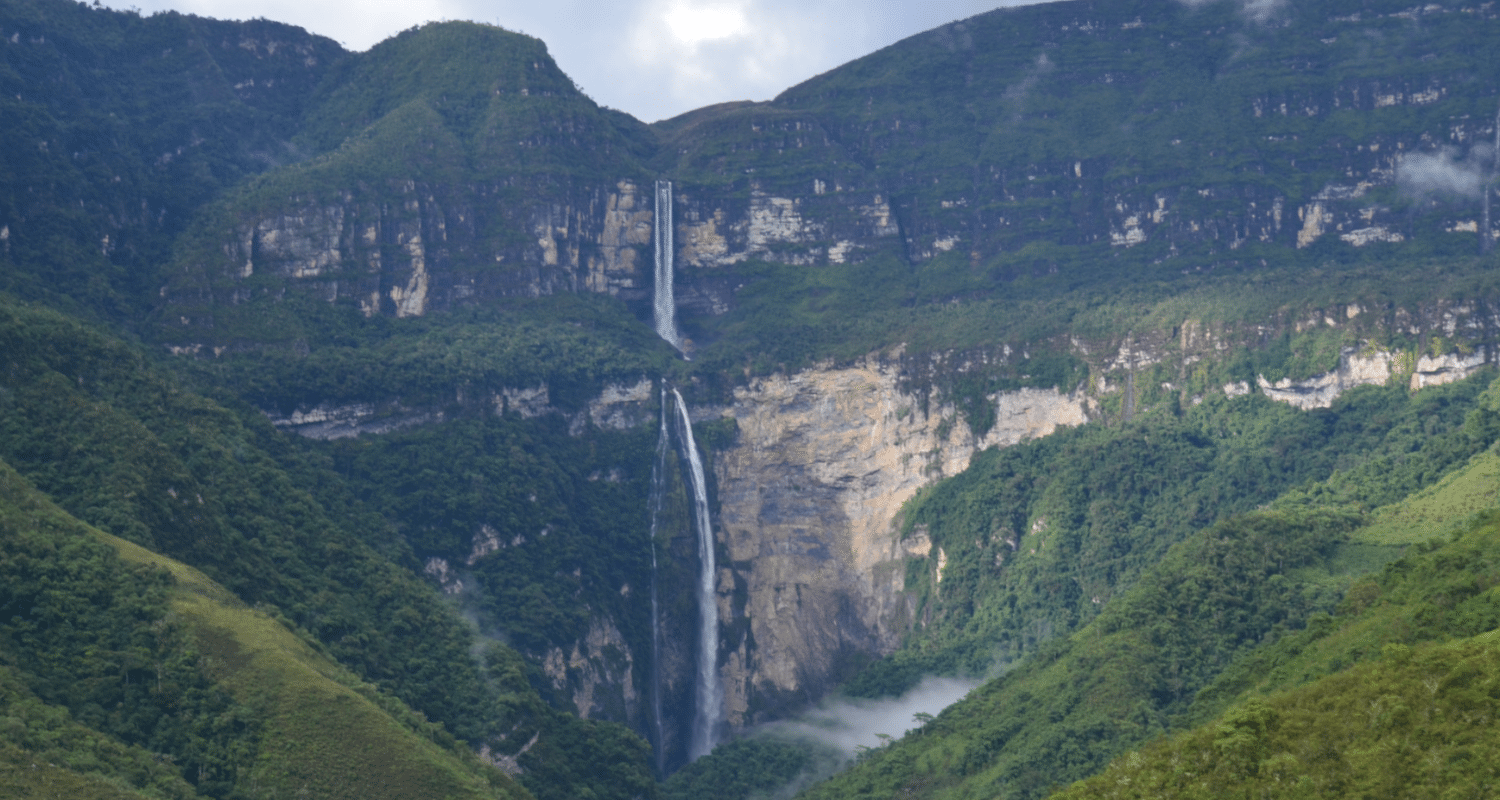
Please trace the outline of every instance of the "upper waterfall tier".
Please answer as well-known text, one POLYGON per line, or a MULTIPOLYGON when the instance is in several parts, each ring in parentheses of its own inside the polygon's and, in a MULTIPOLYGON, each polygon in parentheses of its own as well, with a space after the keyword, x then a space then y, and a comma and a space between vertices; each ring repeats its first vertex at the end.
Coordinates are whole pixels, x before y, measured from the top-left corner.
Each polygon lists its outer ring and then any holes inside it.
POLYGON ((672 185, 671 181, 657 180, 655 186, 655 205, 654 228, 655 256, 654 297, 654 324, 657 334, 680 351, 683 347, 675 321, 676 309, 673 288, 673 262, 672 185))

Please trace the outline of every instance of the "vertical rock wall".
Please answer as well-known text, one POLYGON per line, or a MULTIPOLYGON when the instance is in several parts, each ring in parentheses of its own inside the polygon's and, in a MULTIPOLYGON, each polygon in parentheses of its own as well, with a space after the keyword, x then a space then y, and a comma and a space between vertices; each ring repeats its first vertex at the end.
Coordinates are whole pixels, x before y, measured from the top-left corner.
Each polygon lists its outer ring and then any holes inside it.
POLYGON ((726 620, 722 659, 728 722, 734 728, 753 724, 814 701, 866 659, 893 651, 908 623, 909 608, 902 592, 907 556, 926 553, 919 543, 899 542, 893 521, 902 504, 924 485, 964 470, 975 451, 1048 434, 1059 425, 1078 425, 1088 420, 1087 398, 1050 389, 1025 389, 992 397, 999 411, 996 426, 977 438, 952 407, 933 407, 923 414, 919 398, 901 391, 896 367, 873 358, 851 368, 812 370, 760 380, 737 392, 734 404, 725 411, 739 423, 738 442, 716 458, 721 546, 728 554, 719 576, 721 618, 726 620))

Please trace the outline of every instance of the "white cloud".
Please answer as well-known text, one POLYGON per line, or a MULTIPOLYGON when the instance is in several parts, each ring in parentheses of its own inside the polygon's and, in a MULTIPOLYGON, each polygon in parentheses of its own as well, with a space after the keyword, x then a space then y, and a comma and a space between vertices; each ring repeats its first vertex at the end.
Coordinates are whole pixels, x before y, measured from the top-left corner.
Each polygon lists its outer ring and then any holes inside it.
POLYGON ((901 697, 876 700, 843 700, 827 703, 792 722, 771 723, 762 730, 767 733, 798 738, 809 738, 837 749, 850 759, 856 756, 861 747, 879 747, 883 742, 882 736, 900 738, 907 730, 921 727, 915 718, 918 713, 935 715, 964 697, 982 682, 953 678, 928 677, 901 697))
POLYGON ((1429 153, 1408 153, 1396 163, 1396 179, 1398 187, 1409 195, 1421 197, 1446 194, 1467 198, 1478 198, 1486 178, 1489 152, 1487 147, 1475 148, 1467 158, 1460 159, 1458 150, 1451 147, 1444 147, 1429 153))
POLYGON ((716 40, 745 35, 751 32, 745 16, 743 3, 706 5, 689 2, 674 2, 664 12, 661 20, 666 28, 679 43, 692 47, 706 41, 716 40))

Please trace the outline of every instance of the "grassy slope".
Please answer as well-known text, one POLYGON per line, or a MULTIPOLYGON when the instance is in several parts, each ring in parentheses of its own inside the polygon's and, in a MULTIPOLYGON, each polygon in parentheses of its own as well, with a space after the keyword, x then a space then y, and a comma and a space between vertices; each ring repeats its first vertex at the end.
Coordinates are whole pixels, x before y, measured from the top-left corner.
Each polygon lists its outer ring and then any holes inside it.
POLYGON ((1395 546, 1421 543, 1452 532, 1455 527, 1472 515, 1500 504, 1500 455, 1489 450, 1474 457, 1466 469, 1448 476, 1437 484, 1413 495, 1400 504, 1382 509, 1369 524, 1354 535, 1353 542, 1395 546))
MULTIPOLYGON (((630 797, 650 790, 649 749, 640 738, 614 723, 582 720, 555 711, 539 698, 525 671, 503 677, 474 659, 475 633, 426 581, 414 574, 419 565, 398 532, 335 473, 328 459, 275 432, 259 413, 234 402, 235 411, 199 395, 150 363, 138 349, 51 311, 0 301, 5 374, 0 380, 0 444, 2 456, 77 518, 196 567, 247 602, 273 608, 318 641, 341 663, 423 713, 463 742, 511 755, 538 732, 540 741, 521 760, 534 794, 566 796, 587 788, 599 796, 630 797), (579 765, 610 762, 608 779, 579 765), (524 740, 511 741, 518 728, 527 732, 524 740)), ((572 549, 594 553, 586 540, 572 549)), ((507 624, 503 607, 494 624, 507 624)))
POLYGON ((1410 539, 1442 529, 1446 534, 1418 546, 1374 577, 1352 586, 1337 616, 1318 620, 1308 628, 1242 660, 1200 696, 1200 727, 1115 760, 1107 771, 1064 792, 1062 797, 1210 797, 1228 790, 1272 797, 1363 795, 1376 790, 1389 797, 1490 797, 1500 782, 1494 767, 1500 744, 1492 722, 1500 711, 1500 590, 1500 522, 1491 503, 1476 515, 1475 486, 1493 498, 1493 473, 1499 459, 1492 449, 1435 490, 1414 499, 1415 511, 1403 503, 1378 517, 1387 541, 1401 516, 1418 520, 1410 539), (1217 717, 1203 712, 1223 709, 1225 698, 1246 698, 1217 717))
MULTIPOLYGON (((175 800, 196 797, 192 786, 154 754, 139 746, 129 746, 77 722, 65 708, 46 703, 27 688, 24 675, 8 666, 0 668, 0 795, 9 798, 75 798, 79 800, 115 800, 119 798, 171 798, 175 800)), ((0 525, 7 523, 16 506, 0 500, 0 525)))
MULTIPOLYGON (((236 782, 242 792, 336 798, 406 798, 420 796, 464 798, 529 797, 528 793, 495 769, 482 765, 468 750, 405 705, 359 679, 265 611, 249 607, 195 569, 78 522, 41 495, 7 465, 0 463, 0 521, 10 532, 29 527, 57 543, 43 563, 31 568, 71 570, 79 551, 68 540, 90 539, 107 544, 120 558, 103 560, 108 569, 169 573, 169 612, 152 624, 181 627, 195 644, 200 666, 258 721, 253 728, 253 763, 242 763, 236 782)), ((93 732, 55 718, 61 712, 54 707, 49 762, 62 762, 61 773, 44 775, 19 785, 54 786, 75 783, 84 789, 101 781, 134 782, 153 795, 165 788, 173 796, 193 796, 192 789, 167 778, 139 779, 160 760, 93 732)), ((7 681, 8 710, 28 704, 25 689, 7 681)), ((5 653, 12 669, 24 671, 37 666, 14 652, 5 653)), ((11 764, 23 759, 13 743, 5 753, 11 764)), ((37 728, 35 720, 7 730, 37 728)), ((164 764, 185 754, 166 752, 164 764)))
POLYGON ((173 576, 172 609, 196 636, 211 674, 264 721, 258 757, 248 780, 259 789, 328 798, 501 797, 525 798, 528 793, 495 769, 481 765, 474 756, 447 736, 446 748, 434 740, 441 729, 340 666, 264 611, 250 608, 198 571, 114 536, 93 531, 119 552, 126 563, 163 567, 173 576))
POLYGON ((71 800, 140 800, 149 796, 122 788, 96 776, 80 774, 37 758, 34 754, 6 743, 0 745, 0 796, 22 800, 65 797, 71 800))
MULTIPOLYGON (((1323 483, 1291 495, 1268 510, 1253 512, 1196 532, 1151 565, 1133 589, 1105 607, 1096 620, 1071 637, 1044 645, 1002 678, 990 682, 899 743, 807 793, 810 798, 854 797, 898 792, 915 797, 964 797, 973 794, 1037 798, 1057 783, 1091 774, 1121 750, 1196 719, 1219 713, 1244 690, 1267 679, 1261 672, 1288 659, 1278 647, 1293 647, 1310 633, 1285 634, 1311 623, 1307 631, 1317 631, 1351 583, 1350 598, 1378 596, 1380 591, 1358 582, 1360 575, 1399 555, 1399 549, 1357 531, 1367 515, 1359 509, 1396 501, 1458 468, 1439 488, 1416 495, 1416 504, 1439 526, 1461 520, 1493 495, 1493 484, 1485 485, 1496 458, 1491 450, 1468 459, 1460 440, 1488 443, 1495 410, 1493 389, 1478 399, 1462 426, 1425 438, 1420 427, 1444 412, 1422 406, 1441 398, 1417 394, 1408 410, 1419 427, 1391 437, 1389 445, 1363 454, 1323 483), (1426 446, 1407 452, 1411 440, 1426 446)), ((1369 636, 1391 624, 1407 632, 1434 629, 1431 619, 1370 622, 1369 636)), ((1349 663, 1332 654, 1298 675, 1305 681, 1349 663)), ((1368 513, 1381 526, 1412 512, 1398 505, 1368 513)), ((1475 551, 1475 564, 1494 557, 1475 551)), ((1379 638, 1362 651, 1379 650, 1379 638)))

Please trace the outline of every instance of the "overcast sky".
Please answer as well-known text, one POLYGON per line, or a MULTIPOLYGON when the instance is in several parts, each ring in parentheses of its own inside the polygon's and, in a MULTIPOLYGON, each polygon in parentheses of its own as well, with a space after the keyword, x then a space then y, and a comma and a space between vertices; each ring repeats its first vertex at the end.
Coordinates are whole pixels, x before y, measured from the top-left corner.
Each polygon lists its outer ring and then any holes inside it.
POLYGON ((167 9, 223 19, 267 18, 298 25, 341 42, 347 49, 362 50, 404 29, 427 21, 462 19, 495 24, 542 38, 559 65, 597 102, 651 122, 706 105, 733 100, 765 100, 810 77, 920 31, 1004 5, 1016 5, 1027 0, 612 0, 356 0, 191 0, 109 0, 112 8, 136 8, 144 14, 167 9))

